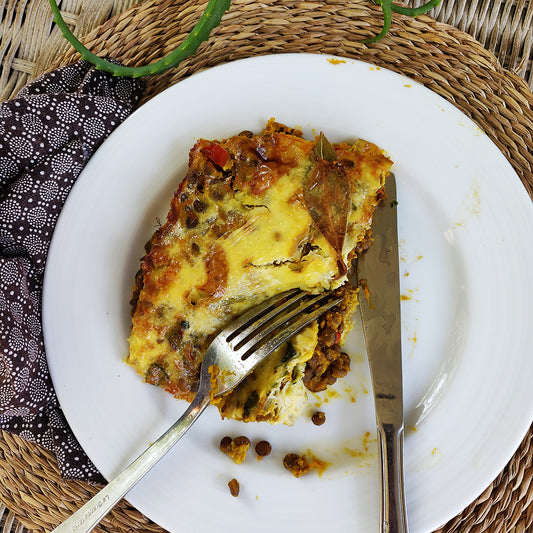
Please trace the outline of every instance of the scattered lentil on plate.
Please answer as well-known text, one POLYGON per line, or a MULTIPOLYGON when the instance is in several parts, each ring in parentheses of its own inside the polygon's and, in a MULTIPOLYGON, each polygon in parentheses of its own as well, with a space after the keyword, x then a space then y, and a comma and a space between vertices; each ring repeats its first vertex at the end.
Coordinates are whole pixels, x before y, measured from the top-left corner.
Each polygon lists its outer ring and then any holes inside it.
POLYGON ((311 418, 314 425, 319 426, 323 425, 326 421, 326 417, 324 412, 318 411, 313 414, 311 418))
POLYGON ((267 441, 263 440, 258 442, 255 446, 255 450, 257 455, 258 455, 258 459, 260 459, 270 454, 272 450, 271 444, 267 441))
POLYGON ((239 495, 240 489, 240 485, 238 481, 234 478, 228 482, 228 486, 231 494, 233 497, 237 497, 239 495))

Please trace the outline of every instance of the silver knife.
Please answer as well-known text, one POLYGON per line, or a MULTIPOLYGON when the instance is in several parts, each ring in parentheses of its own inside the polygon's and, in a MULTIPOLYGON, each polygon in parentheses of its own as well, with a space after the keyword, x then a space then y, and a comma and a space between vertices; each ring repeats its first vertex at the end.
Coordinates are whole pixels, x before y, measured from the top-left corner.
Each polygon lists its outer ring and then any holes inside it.
POLYGON ((403 402, 399 262, 397 223, 396 181, 391 173, 385 183, 386 196, 375 212, 372 227, 373 244, 357 261, 356 271, 359 287, 359 303, 373 387, 376 414, 381 476, 381 533, 404 533, 408 531, 405 503, 403 476, 403 402))

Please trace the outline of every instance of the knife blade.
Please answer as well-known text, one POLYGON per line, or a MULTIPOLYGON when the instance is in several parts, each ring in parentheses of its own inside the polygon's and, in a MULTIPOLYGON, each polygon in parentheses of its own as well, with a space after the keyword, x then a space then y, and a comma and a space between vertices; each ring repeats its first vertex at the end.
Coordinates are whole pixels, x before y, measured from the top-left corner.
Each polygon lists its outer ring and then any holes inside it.
POLYGON ((357 282, 359 286, 359 304, 373 388, 379 449, 381 482, 381 532, 386 533, 408 532, 403 484, 403 399, 399 259, 397 219, 396 183, 394 175, 390 174, 385 183, 385 198, 375 212, 372 225, 373 244, 356 262, 357 282))

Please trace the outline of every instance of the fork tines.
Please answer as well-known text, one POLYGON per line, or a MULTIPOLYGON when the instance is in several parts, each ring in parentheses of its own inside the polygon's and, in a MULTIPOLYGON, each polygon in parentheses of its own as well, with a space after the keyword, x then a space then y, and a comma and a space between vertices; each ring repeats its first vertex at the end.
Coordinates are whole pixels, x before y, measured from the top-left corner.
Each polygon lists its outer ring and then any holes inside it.
POLYGON ((225 339, 235 352, 244 360, 249 358, 260 359, 274 350, 327 310, 333 307, 342 301, 342 297, 334 296, 332 292, 325 292, 317 295, 309 294, 298 289, 294 289, 275 296, 248 311, 231 324, 231 329, 225 339))

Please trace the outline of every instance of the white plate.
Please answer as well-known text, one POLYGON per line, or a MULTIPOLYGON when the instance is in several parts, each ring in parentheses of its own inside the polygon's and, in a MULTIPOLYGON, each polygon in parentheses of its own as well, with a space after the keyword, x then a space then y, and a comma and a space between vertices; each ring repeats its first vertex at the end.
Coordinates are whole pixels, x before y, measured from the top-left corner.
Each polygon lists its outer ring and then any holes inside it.
MULTIPOLYGON (((333 141, 363 137, 385 148, 393 160, 398 186, 402 267, 404 380, 406 423, 405 462, 408 517, 413 532, 429 532, 457 514, 490 484, 513 454, 533 419, 533 342, 531 332, 533 289, 529 275, 533 261, 533 211, 530 199, 507 161, 477 126, 439 96, 403 76, 360 62, 305 54, 258 57, 213 68, 174 85, 139 109, 111 135, 90 161, 68 199, 56 229, 47 264, 44 298, 44 329, 49 364, 59 399, 70 425, 89 456, 106 477, 114 476, 168 426, 186 406, 146 383, 122 362, 127 350, 130 291, 143 247, 155 228, 157 217, 164 219, 173 192, 186 169, 188 151, 199 137, 222 138, 246 129, 259 130, 271 116, 312 136, 322 130, 333 141)), ((173 532, 228 531, 378 531, 379 489, 373 407, 363 341, 357 324, 346 349, 354 359, 349 378, 337 384, 338 398, 322 398, 327 424, 317 428, 305 417, 292 428, 222 421, 211 407, 175 449, 127 496, 131 503, 156 522, 173 532), (218 450, 219 439, 226 434, 270 440, 274 453, 259 463, 251 452, 245 464, 236 465, 218 450), (320 478, 315 472, 297 480, 281 467, 283 454, 309 450, 332 464, 320 478), (241 496, 232 498, 226 484, 234 476, 241 484, 241 496)))

